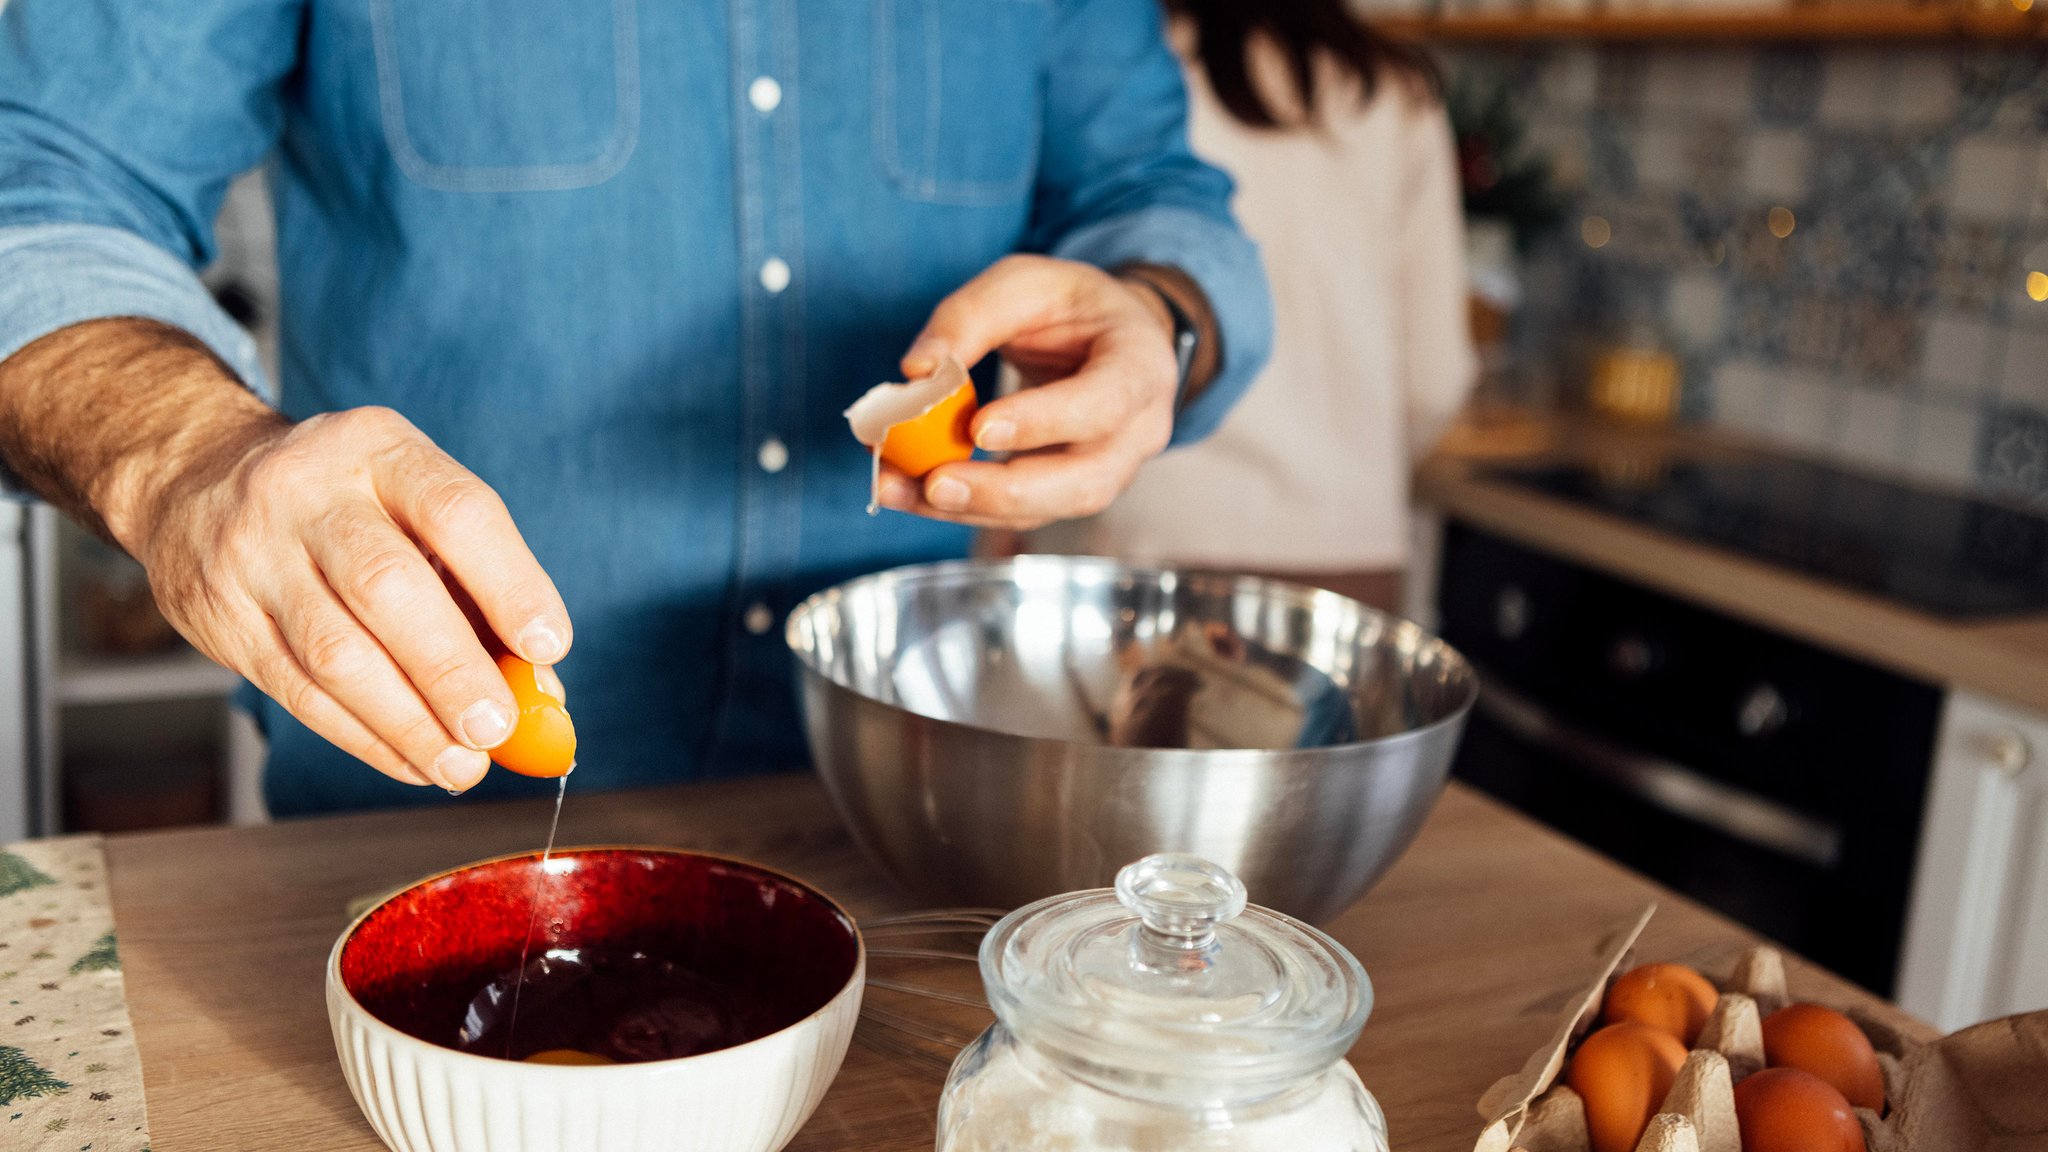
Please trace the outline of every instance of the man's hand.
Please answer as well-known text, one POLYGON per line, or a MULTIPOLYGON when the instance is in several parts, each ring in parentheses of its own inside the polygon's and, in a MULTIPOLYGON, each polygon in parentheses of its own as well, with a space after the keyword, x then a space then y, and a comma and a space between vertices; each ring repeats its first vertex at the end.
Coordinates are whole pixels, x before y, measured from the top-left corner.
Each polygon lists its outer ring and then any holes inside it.
POLYGON ((1173 322, 1151 275, 1142 283, 1112 275, 1090 265, 1038 256, 1011 256, 1000 261, 941 302, 900 366, 910 378, 928 374, 947 353, 969 366, 998 350, 1028 384, 1016 394, 984 405, 973 420, 972 433, 979 449, 1014 454, 1002 462, 975 461, 944 465, 925 477, 922 486, 898 473, 885 470, 880 503, 894 509, 986 528, 1028 530, 1053 521, 1098 513, 1130 483, 1140 465, 1164 449, 1172 433, 1178 371, 1172 343, 1173 322))
POLYGON ((472 600, 484 626, 520 657, 545 667, 565 656, 571 640, 568 611, 494 492, 395 412, 371 407, 324 415, 293 425, 259 403, 188 337, 142 321, 106 321, 55 333, 0 366, 0 439, 46 493, 90 515, 145 565, 158 603, 175 626, 208 656, 244 675, 323 737, 397 780, 464 790, 486 774, 487 752, 511 734, 514 698, 450 584, 472 600), (126 432, 97 435, 66 416, 68 400, 44 390, 61 380, 97 399, 102 423, 120 423, 126 432), (43 399, 37 420, 24 422, 9 400, 43 399))
POLYGON ((537 665, 552 665, 566 653, 570 638, 567 611, 495 493, 394 411, 365 407, 257 431, 160 497, 135 550, 169 619, 213 658, 240 671, 322 736, 394 778, 464 790, 487 772, 487 752, 511 734, 517 707, 503 677, 430 558, 438 558, 509 648, 537 665))

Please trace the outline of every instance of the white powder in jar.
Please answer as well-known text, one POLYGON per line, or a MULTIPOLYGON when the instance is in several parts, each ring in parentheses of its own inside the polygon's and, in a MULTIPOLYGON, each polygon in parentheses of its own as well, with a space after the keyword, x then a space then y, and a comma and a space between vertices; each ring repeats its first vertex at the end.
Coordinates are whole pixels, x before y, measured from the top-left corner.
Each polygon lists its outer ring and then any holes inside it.
POLYGON ((1106 1092, 1065 1073, 992 1031, 961 1055, 941 1104, 940 1152, 1388 1152, 1383 1115, 1348 1063, 1341 1060, 1312 1085, 1277 1102, 1265 1102, 1240 1110, 1179 1110, 1106 1092))

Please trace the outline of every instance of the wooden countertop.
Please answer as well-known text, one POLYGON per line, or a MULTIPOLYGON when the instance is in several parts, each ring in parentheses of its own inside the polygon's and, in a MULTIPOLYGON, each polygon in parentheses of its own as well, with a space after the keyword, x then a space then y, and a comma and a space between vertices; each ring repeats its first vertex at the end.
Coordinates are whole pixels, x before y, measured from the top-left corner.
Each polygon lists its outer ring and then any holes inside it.
MULTIPOLYGON (((144 1065, 152 1145, 159 1152, 228 1152, 246 1149, 371 1152, 380 1146, 349 1095, 332 1047, 322 994, 324 966, 350 900, 465 861, 537 847, 548 823, 546 802, 364 814, 243 829, 209 829, 110 837, 110 883, 132 1017, 144 1065)), ((1492 1080, 1516 1069, 1549 1032, 1562 1005, 1594 975, 1597 945, 1653 900, 1662 903, 1639 952, 1724 973, 1753 938, 1747 931, 1454 784, 1412 849, 1371 896, 1330 928, 1360 957, 1374 981, 1378 1002, 1352 1059, 1388 1114, 1396 1148, 1409 1152, 1467 1152, 1481 1124, 1474 1103, 1492 1080)), ((856 853, 812 776, 795 775, 636 793, 570 796, 562 816, 562 843, 659 843, 739 855, 788 870, 839 898, 858 918, 909 907, 856 853)), ((883 1055, 858 1037, 837 1082, 792 1149, 840 1152, 925 1152, 931 1147, 940 1073, 883 1055)), ((1928 1029, 1835 977, 1795 961, 1793 993, 1840 1005, 1863 1005, 1919 1036, 1928 1029)))
POLYGON ((1758 448, 1701 432, 1625 430, 1584 421, 1557 421, 1538 436, 1521 436, 1524 447, 1487 453, 1483 435, 1462 439, 1470 451, 1453 450, 1428 459, 1417 474, 1417 498, 1458 519, 1523 544, 1933 683, 1961 688, 2048 713, 2048 613, 1967 623, 1946 620, 1879 598, 1489 478, 1484 469, 1504 463, 1580 461, 1617 474, 1645 473, 1675 459, 1728 458, 1761 454, 1758 448))

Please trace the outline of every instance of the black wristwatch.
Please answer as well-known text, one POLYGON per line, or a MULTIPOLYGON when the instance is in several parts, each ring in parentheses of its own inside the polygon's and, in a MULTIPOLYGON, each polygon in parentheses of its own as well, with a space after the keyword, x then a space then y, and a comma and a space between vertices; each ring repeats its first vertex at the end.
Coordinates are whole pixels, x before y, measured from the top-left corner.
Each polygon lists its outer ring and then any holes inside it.
POLYGON ((1179 415, 1188 399, 1189 385, 1200 342, 1200 328, 1173 295, 1141 271, 1130 269, 1123 273, 1125 279, 1137 282, 1153 292, 1164 304, 1173 323, 1172 342, 1177 368, 1177 380, 1173 408, 1174 415, 1179 415))
POLYGON ((1188 399, 1189 386, 1200 338, 1200 328, 1168 291, 1152 286, 1164 301, 1173 321, 1173 344, 1177 368, 1177 380, 1173 408, 1176 417, 1180 414, 1188 399))

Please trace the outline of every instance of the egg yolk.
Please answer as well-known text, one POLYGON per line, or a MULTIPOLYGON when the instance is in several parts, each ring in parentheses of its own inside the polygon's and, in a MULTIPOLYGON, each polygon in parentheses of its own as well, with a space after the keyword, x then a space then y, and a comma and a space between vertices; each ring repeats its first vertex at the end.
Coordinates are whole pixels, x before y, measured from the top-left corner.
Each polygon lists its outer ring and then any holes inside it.
POLYGON ((537 1064, 564 1066, 609 1066, 617 1062, 603 1056, 572 1049, 551 1049, 533 1053, 523 1058, 523 1062, 537 1064))
POLYGON ((498 657, 497 663, 513 693, 518 717, 512 735, 490 753, 492 759, 504 768, 523 775, 547 778, 565 776, 575 765, 576 735, 563 698, 542 685, 536 666, 509 654, 498 657))
POLYGON ((971 383, 964 383, 932 407, 918 415, 890 426, 880 447, 881 459, 910 478, 921 478, 942 464, 970 459, 975 451, 969 426, 978 409, 975 389, 971 383))

